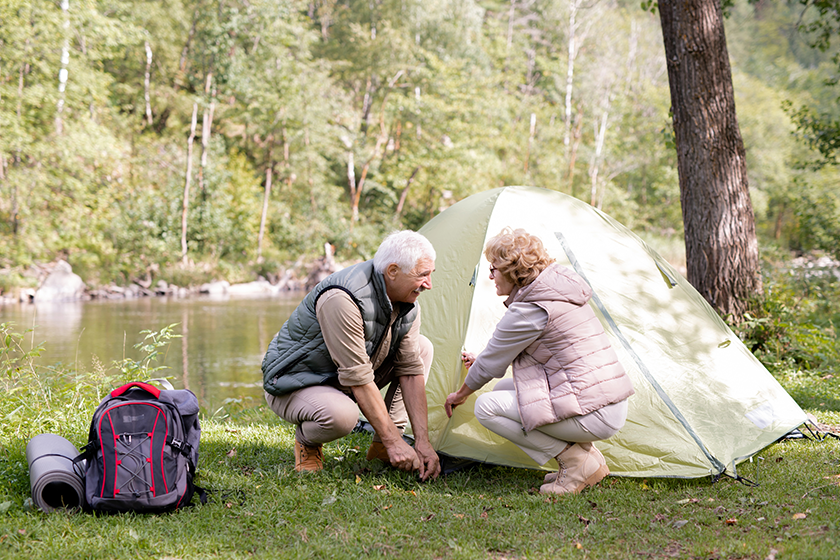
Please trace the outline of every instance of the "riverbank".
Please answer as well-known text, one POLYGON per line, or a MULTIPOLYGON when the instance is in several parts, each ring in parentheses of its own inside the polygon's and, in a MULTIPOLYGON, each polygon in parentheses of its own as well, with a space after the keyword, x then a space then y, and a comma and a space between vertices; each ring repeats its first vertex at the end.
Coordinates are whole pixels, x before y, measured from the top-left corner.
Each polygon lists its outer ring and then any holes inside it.
MULTIPOLYGON (((284 293, 307 292, 329 274, 353 263, 336 263, 331 247, 327 246, 326 254, 307 262, 302 258, 286 267, 263 275, 257 275, 252 281, 234 282, 224 279, 218 279, 194 284, 180 285, 161 279, 156 279, 149 273, 123 285, 112 283, 100 286, 91 286, 89 282, 75 274, 70 264, 66 261, 59 259, 50 263, 36 263, 26 267, 0 268, 0 305, 46 301, 78 301, 128 299, 154 297, 187 298, 199 295, 261 297, 270 297, 284 293)), ((781 262, 765 263, 774 268, 809 279, 840 279, 840 260, 824 254, 806 254, 781 262)))
POLYGON ((352 263, 336 263, 330 249, 324 255, 305 263, 303 258, 287 267, 246 282, 232 282, 222 279, 182 286, 159 279, 155 280, 150 274, 122 285, 111 283, 101 286, 93 286, 74 272, 69 262, 59 259, 47 264, 37 263, 26 267, 0 268, 0 305, 42 302, 57 302, 130 299, 153 297, 187 298, 200 295, 259 297, 269 297, 285 293, 306 292, 328 275, 352 263))

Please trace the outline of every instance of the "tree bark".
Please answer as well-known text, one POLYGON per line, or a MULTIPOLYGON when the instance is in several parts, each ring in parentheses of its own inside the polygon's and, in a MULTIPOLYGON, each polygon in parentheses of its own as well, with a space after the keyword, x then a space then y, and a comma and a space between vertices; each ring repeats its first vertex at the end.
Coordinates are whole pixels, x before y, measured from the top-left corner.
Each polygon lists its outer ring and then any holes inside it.
POLYGON ((187 164, 182 210, 181 237, 182 261, 183 265, 187 263, 187 222, 189 202, 189 197, 192 169, 192 157, 197 121, 198 104, 194 103, 191 121, 191 125, 190 134, 188 139, 187 164))
POLYGON ((69 0, 62 0, 61 4, 61 8, 64 13, 63 36, 64 34, 61 58, 61 68, 59 72, 59 98, 57 104, 57 110, 55 120, 55 126, 57 137, 63 135, 63 121, 62 114, 65 102, 65 92, 68 78, 69 50, 69 38, 68 36, 70 24, 69 11, 69 0))
POLYGON ((416 175, 421 167, 417 166, 413 171, 411 175, 407 181, 405 186, 401 193, 395 213, 395 217, 397 221, 400 219, 404 206, 405 201, 410 187, 416 175))
POLYGON ((208 152, 215 106, 214 97, 215 99, 215 89, 211 90, 213 74, 209 72, 206 79, 205 91, 205 95, 209 102, 204 111, 203 116, 201 138, 202 151, 200 161, 200 166, 198 175, 199 185, 199 189, 203 201, 206 197, 204 181, 204 175, 207 164, 208 152))
POLYGON ((148 126, 152 126, 153 122, 153 118, 150 99, 150 83, 151 67, 153 58, 153 54, 149 42, 145 40, 146 66, 144 80, 145 114, 148 126))
POLYGON ((269 163, 266 168, 266 174, 263 205, 258 236, 257 255, 257 262, 260 263, 263 261, 261 253, 262 245, 269 206, 272 183, 272 169, 273 165, 269 157, 269 163))
POLYGON ((685 237, 688 280, 717 311, 738 321, 742 318, 750 296, 762 292, 754 216, 749 194, 744 148, 736 117, 733 87, 720 0, 660 0, 659 6, 669 77, 685 237))

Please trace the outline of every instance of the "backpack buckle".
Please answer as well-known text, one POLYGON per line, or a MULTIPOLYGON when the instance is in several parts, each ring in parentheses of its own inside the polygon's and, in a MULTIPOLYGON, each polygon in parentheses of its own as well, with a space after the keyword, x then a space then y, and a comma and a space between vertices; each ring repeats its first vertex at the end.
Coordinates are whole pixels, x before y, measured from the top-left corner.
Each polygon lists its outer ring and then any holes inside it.
POLYGON ((184 441, 178 440, 173 438, 169 444, 174 449, 186 456, 189 457, 192 450, 192 446, 188 443, 184 441))

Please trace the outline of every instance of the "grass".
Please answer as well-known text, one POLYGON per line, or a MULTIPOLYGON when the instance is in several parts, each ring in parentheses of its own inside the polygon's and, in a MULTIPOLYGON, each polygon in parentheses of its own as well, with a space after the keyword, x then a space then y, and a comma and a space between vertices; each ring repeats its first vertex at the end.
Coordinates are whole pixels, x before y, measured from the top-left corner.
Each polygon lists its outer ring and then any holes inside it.
MULTIPOLYGON (((262 406, 246 407, 232 402, 227 410, 203 417, 199 484, 211 491, 209 502, 165 515, 97 515, 62 512, 47 514, 27 508, 29 481, 24 449, 29 438, 51 430, 78 444, 84 443, 90 416, 103 390, 154 369, 152 360, 119 364, 115 372, 103 367, 84 373, 32 366, 37 349, 25 353, 18 344, 23 337, 2 326, 0 335, 0 452, 0 559, 101 558, 183 559, 202 558, 276 558, 535 559, 835 559, 840 557, 840 441, 786 440, 770 446, 739 468, 739 474, 758 483, 754 488, 734 481, 610 478, 579 496, 549 497, 537 493, 543 475, 537 471, 489 466, 460 471, 427 483, 364 458, 371 435, 359 432, 325 446, 325 471, 297 474, 293 468, 293 429, 262 406)), ((840 384, 836 335, 823 325, 820 338, 808 335, 813 325, 795 314, 797 309, 810 309, 804 296, 783 312, 767 313, 782 300, 781 296, 767 304, 741 333, 797 402, 825 426, 840 426, 840 384)), ((145 341, 149 354, 167 337, 148 332, 145 341)))
POLYGON ((761 484, 752 488, 727 479, 721 481, 611 478, 581 495, 556 498, 536 493, 542 474, 522 469, 483 466, 445 476, 433 482, 419 483, 415 477, 363 459, 371 436, 357 433, 325 447, 326 470, 313 474, 297 474, 293 468, 293 429, 261 408, 238 415, 234 422, 204 422, 199 483, 212 491, 210 502, 170 514, 98 516, 63 512, 46 514, 22 507, 29 492, 27 469, 20 442, 6 440, 0 466, 0 510, 0 558, 355 558, 365 556, 397 558, 837 558, 838 550, 840 446, 835 441, 788 441, 766 448, 755 462, 742 466, 742 474, 761 484))

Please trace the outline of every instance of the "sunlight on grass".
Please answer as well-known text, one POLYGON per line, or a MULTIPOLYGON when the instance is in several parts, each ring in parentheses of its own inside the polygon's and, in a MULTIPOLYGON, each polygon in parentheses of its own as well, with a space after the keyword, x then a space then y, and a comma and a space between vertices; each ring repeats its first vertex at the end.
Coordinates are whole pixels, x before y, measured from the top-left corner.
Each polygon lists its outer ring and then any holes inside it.
MULTIPOLYGON (((293 453, 294 429, 259 403, 231 398, 219 410, 203 411, 198 484, 210 491, 209 503, 162 515, 95 515, 65 512, 46 514, 27 506, 30 490, 24 447, 32 436, 52 430, 79 446, 85 442, 92 413, 104 392, 127 381, 126 375, 142 377, 155 367, 151 359, 86 372, 32 365, 40 346, 31 346, 7 324, 2 326, 0 388, 6 393, 0 404, 0 557, 28 559, 107 558, 354 558, 370 556, 394 558, 551 558, 837 558, 840 511, 840 445, 837 440, 788 440, 771 445, 737 467, 740 475, 759 484, 755 488, 725 478, 714 484, 707 480, 609 478, 581 495, 561 497, 538 494, 542 472, 481 464, 422 484, 415 474, 403 473, 364 458, 371 436, 360 432, 324 446, 325 469, 318 473, 295 473, 293 453)), ((744 333, 745 337, 765 335, 763 354, 777 379, 801 405, 823 425, 840 427, 840 383, 837 376, 838 356, 807 346, 808 338, 797 337, 796 329, 808 327, 793 316, 765 315, 778 324, 756 323, 766 331, 744 333), (771 341, 775 340, 798 344, 794 360, 771 341), (818 369, 805 369, 801 364, 818 360, 818 369)))

